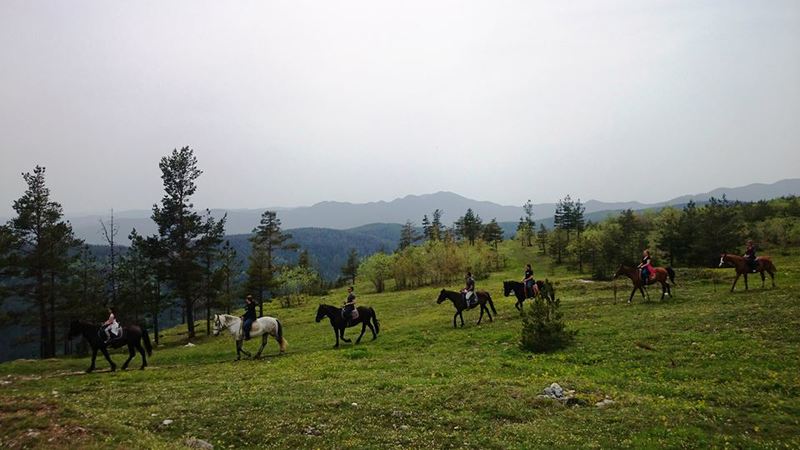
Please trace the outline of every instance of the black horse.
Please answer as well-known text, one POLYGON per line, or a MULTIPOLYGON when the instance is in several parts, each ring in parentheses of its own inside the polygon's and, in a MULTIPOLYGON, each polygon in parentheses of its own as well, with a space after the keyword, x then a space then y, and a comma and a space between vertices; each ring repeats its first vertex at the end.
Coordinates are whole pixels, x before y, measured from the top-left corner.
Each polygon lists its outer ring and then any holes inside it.
MULTIPOLYGON (((532 292, 529 292, 525 287, 524 283, 516 281, 503 281, 504 291, 504 296, 508 297, 512 291, 517 298, 517 302, 515 304, 515 308, 521 312, 524 300, 533 298, 532 292)), ((546 298, 548 298, 544 282, 540 280, 534 281, 540 294, 546 298)))
POLYGON ((497 315, 493 302, 489 293, 485 291, 476 291, 477 302, 474 302, 468 307, 462 294, 458 292, 442 289, 436 303, 440 304, 446 300, 450 300, 455 308, 456 312, 453 317, 453 325, 456 329, 456 318, 460 316, 462 328, 464 326, 463 311, 473 309, 480 304, 481 312, 476 325, 480 324, 485 311, 488 315, 490 321, 493 321, 492 312, 497 315), (486 305, 488 303, 491 308, 491 313, 486 305))
POLYGON ((373 335, 372 341, 377 338, 379 331, 379 322, 373 308, 361 306, 357 307, 359 317, 354 320, 346 321, 342 316, 342 309, 333 305, 320 304, 317 311, 316 322, 319 323, 324 317, 328 317, 334 330, 336 341, 334 348, 339 348, 339 339, 350 344, 351 340, 344 337, 345 329, 356 325, 360 323, 362 326, 361 332, 355 343, 359 343, 365 333, 366 328, 369 327, 373 335))
POLYGON ((99 325, 84 322, 75 320, 71 322, 68 337, 72 338, 82 335, 87 341, 92 349, 92 356, 91 365, 85 372, 92 372, 95 368, 96 357, 99 349, 111 366, 111 371, 116 371, 116 365, 111 359, 107 349, 109 348, 117 348, 127 345, 129 352, 129 357, 121 367, 124 371, 135 355, 135 348, 141 354, 142 362, 140 369, 144 369, 147 365, 145 350, 146 348, 147 355, 152 356, 152 347, 146 328, 135 325, 122 327, 122 337, 114 339, 107 344, 105 342, 105 333, 99 325), (142 345, 142 339, 144 342, 144 349, 142 345))

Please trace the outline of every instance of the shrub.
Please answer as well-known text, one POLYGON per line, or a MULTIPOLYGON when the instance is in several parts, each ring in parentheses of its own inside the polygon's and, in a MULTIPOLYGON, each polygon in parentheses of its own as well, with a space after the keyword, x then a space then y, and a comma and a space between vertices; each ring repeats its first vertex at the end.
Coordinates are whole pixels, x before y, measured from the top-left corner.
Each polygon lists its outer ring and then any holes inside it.
POLYGON ((560 300, 556 297, 552 284, 546 280, 544 290, 548 295, 539 295, 531 302, 530 306, 523 310, 523 320, 521 340, 520 345, 523 350, 541 353, 564 347, 573 340, 577 332, 567 330, 560 309, 560 300))

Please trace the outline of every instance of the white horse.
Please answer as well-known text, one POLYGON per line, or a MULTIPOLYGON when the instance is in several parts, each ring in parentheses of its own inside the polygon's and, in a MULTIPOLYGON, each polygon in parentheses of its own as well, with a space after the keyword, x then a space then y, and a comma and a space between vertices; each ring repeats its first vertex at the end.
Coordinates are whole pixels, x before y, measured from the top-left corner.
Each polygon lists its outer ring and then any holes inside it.
MULTIPOLYGON (((261 346, 255 356, 256 359, 259 358, 266 345, 269 335, 272 335, 278 341, 280 348, 280 354, 286 351, 287 342, 283 337, 282 325, 276 318, 265 316, 257 319, 251 326, 250 335, 252 337, 262 336, 261 346)), ((214 314, 214 335, 217 336, 222 330, 227 328, 236 341, 237 360, 241 359, 241 354, 244 353, 247 357, 251 357, 251 354, 242 348, 243 340, 243 323, 240 317, 224 314, 214 314)))

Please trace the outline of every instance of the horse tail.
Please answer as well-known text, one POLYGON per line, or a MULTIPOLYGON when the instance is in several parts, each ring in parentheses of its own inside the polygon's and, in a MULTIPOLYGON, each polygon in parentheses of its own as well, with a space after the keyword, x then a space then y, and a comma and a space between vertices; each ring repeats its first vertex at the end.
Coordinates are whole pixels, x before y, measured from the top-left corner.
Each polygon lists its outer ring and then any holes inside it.
POLYGON ((676 285, 675 280, 674 282, 675 273, 672 267, 668 266, 666 269, 667 272, 671 283, 672 285, 676 285))
POLYGON ((285 352, 287 347, 288 343, 283 337, 283 330, 282 325, 280 321, 276 319, 277 327, 276 338, 279 343, 281 352, 285 352))
POLYGON ((497 314, 497 312, 493 303, 491 296, 488 292, 486 292, 487 300, 488 303, 492 311, 492 313, 497 314))
POLYGON ((371 307, 370 306, 370 310, 372 314, 372 320, 376 335, 379 334, 379 322, 377 318, 377 316, 373 308, 371 307))
POLYGON ((143 325, 141 328, 142 332, 142 336, 144 344, 144 346, 147 352, 148 356, 152 356, 152 347, 151 342, 147 330, 143 325))

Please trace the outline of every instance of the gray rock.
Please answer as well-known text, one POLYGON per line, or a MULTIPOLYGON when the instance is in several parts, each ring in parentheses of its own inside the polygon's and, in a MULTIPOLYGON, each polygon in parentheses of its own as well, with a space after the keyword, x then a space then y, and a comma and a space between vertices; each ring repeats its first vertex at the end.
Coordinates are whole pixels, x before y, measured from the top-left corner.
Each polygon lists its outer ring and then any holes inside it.
POLYGON ((553 398, 559 399, 564 397, 564 391, 562 387, 557 383, 552 383, 551 385, 543 390, 544 395, 548 397, 553 398))
POLYGON ((192 437, 185 440, 185 444, 187 447, 200 449, 207 450, 213 450, 214 446, 210 443, 204 440, 192 437))

